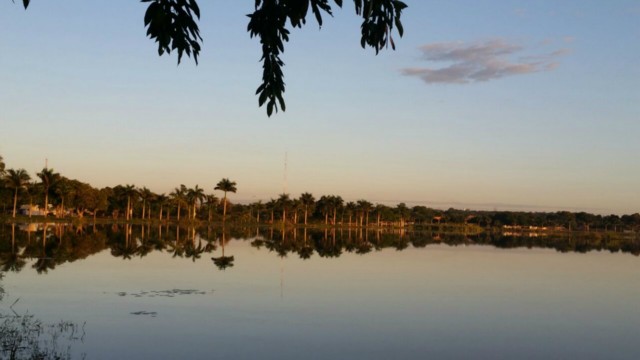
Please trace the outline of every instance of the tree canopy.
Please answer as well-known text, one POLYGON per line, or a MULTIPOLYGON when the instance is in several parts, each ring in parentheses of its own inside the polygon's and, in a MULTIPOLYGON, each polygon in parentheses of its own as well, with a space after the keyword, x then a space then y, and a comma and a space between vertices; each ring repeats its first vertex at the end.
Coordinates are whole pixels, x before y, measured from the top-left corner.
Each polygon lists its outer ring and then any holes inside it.
MULTIPOLYGON (((262 80, 256 91, 259 106, 266 104, 267 115, 271 116, 274 111, 286 109, 284 98, 285 86, 283 70, 284 63, 280 54, 284 52, 284 43, 289 41, 290 28, 300 28, 306 24, 306 19, 310 9, 319 27, 323 25, 323 15, 333 16, 330 0, 255 0, 254 13, 246 15, 250 18, 246 29, 252 38, 257 37, 260 41, 262 53, 261 61, 263 69, 262 80)), ((178 65, 184 55, 192 57, 197 65, 202 43, 198 22, 200 18, 200 9, 196 0, 140 0, 144 3, 149 3, 144 16, 144 23, 147 30, 147 36, 157 43, 159 56, 174 51, 178 53, 178 65)), ((392 33, 395 26, 399 35, 403 36, 403 27, 401 21, 401 13, 408 6, 400 0, 353 0, 356 14, 362 18, 360 43, 363 48, 370 47, 377 53, 389 45, 395 49, 392 33)), ((341 9, 344 0, 332 0, 341 9)), ((27 8, 32 0, 23 0, 23 7, 27 8)))

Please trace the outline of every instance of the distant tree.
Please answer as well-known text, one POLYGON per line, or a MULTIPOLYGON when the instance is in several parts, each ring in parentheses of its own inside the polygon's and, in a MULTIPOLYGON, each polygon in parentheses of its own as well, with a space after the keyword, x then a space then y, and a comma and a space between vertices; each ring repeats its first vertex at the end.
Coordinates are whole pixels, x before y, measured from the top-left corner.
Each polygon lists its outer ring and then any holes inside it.
MULTIPOLYGON (((323 24, 322 14, 333 15, 330 0, 255 0, 255 8, 253 13, 248 15, 249 19, 247 30, 252 38, 256 37, 260 39, 262 54, 261 60, 263 69, 262 82, 256 92, 260 106, 266 103, 268 116, 279 109, 285 111, 285 104, 283 96, 285 90, 284 74, 282 70, 284 63, 280 56, 284 49, 284 43, 288 42, 290 33, 289 27, 300 28, 306 24, 307 13, 311 10, 319 26, 323 24)), ((196 0, 140 0, 149 4, 144 17, 144 24, 147 30, 147 35, 157 43, 159 56, 176 50, 179 64, 183 55, 192 56, 197 65, 202 39, 197 21, 200 17, 200 9, 196 0)), ((395 26, 399 35, 404 35, 401 20, 402 11, 408 6, 400 0, 354 0, 356 14, 362 18, 360 43, 363 48, 370 46, 377 53, 389 45, 395 50, 395 45, 392 35, 395 26)), ((333 0, 338 7, 342 7, 343 0, 333 0)), ((31 1, 23 0, 23 5, 26 9, 31 1)))
POLYGON ((2 156, 0 154, 0 176, 4 175, 5 171, 5 164, 2 156))
POLYGON ((213 221, 213 213, 217 208, 219 204, 218 198, 214 195, 210 194, 205 196, 206 205, 208 213, 208 221, 211 222, 213 221))
POLYGON ((255 202, 252 206, 256 213, 256 223, 260 224, 260 216, 262 212, 265 208, 265 206, 260 199, 259 201, 255 202))
POLYGON ((374 208, 375 214, 376 212, 376 217, 377 221, 376 222, 378 227, 382 226, 381 225, 381 221, 383 212, 389 210, 389 207, 386 206, 381 204, 376 204, 374 208))
POLYGON ((54 189, 54 193, 60 200, 59 204, 56 208, 56 212, 58 217, 63 217, 65 214, 65 201, 72 197, 74 192, 74 185, 72 181, 62 176, 56 183, 54 189))
POLYGON ((205 198, 204 189, 200 188, 197 184, 195 187, 187 190, 186 197, 191 210, 190 211, 190 218, 195 219, 196 217, 196 207, 198 203, 202 203, 205 198))
POLYGON ((406 205, 405 203, 399 203, 396 207, 396 211, 400 220, 400 227, 404 227, 407 220, 411 213, 409 209, 406 205))
POLYGON ((360 217, 360 226, 363 226, 363 218, 367 217, 366 218, 366 225, 364 226, 368 226, 369 222, 369 214, 373 205, 373 204, 368 201, 364 200, 357 200, 357 205, 360 211, 361 216, 360 217))
POLYGON ((311 193, 305 192, 300 195, 299 199, 301 203, 304 207, 304 222, 305 226, 307 225, 308 215, 309 211, 312 210, 315 204, 315 199, 311 193))
POLYGON ((187 189, 185 185, 181 183, 180 187, 174 189, 174 191, 169 195, 174 203, 175 204, 177 205, 177 220, 180 221, 181 206, 186 203, 186 195, 187 189))
POLYGON ((15 170, 13 169, 9 169, 4 176, 4 179, 8 187, 14 190, 14 194, 13 207, 12 217, 15 218, 16 216, 18 193, 21 190, 26 189, 27 185, 29 184, 30 178, 29 174, 23 169, 19 169, 15 170))
MULTIPOLYGON (((146 219, 146 205, 150 203, 153 199, 155 195, 154 195, 152 191, 146 187, 143 187, 137 190, 140 198, 142 201, 142 219, 146 219)), ((150 213, 150 208, 149 211, 150 213)))
POLYGON ((218 190, 223 191, 224 195, 223 202, 223 224, 226 220, 227 200, 227 193, 229 192, 236 193, 237 189, 236 186, 236 182, 231 181, 227 178, 224 178, 218 182, 214 189, 214 190, 218 190))
POLYGON ((159 220, 163 220, 163 211, 165 206, 167 206, 170 198, 163 193, 156 196, 154 200, 159 208, 159 212, 158 217, 159 215, 159 220))
POLYGON ((128 184, 123 187, 123 195, 127 198, 126 219, 127 221, 131 219, 132 219, 133 201, 135 201, 139 194, 138 190, 136 189, 135 185, 129 184, 128 184))
POLYGON ((60 175, 53 170, 45 167, 36 175, 40 178, 43 189, 44 195, 44 210, 43 208, 45 218, 47 217, 48 213, 49 197, 49 193, 52 188, 60 180, 60 175))
POLYGON ((325 195, 321 196, 317 203, 317 204, 316 208, 321 212, 324 217, 324 220, 325 226, 328 225, 328 220, 329 216, 331 213, 332 205, 332 201, 331 196, 330 196, 325 195))
POLYGON ((354 214, 356 214, 357 208, 357 207, 356 203, 352 202, 347 202, 345 206, 345 209, 349 219, 348 223, 350 228, 352 225, 352 219, 354 214))
POLYGON ((344 203, 344 201, 341 196, 330 196, 330 205, 332 210, 333 216, 333 225, 337 225, 337 216, 338 210, 339 210, 343 207, 344 203))
POLYGON ((287 213, 290 208, 291 208, 292 204, 292 202, 288 194, 282 193, 277 200, 277 205, 281 213, 282 219, 282 223, 283 227, 286 222, 287 213))
POLYGON ((277 201, 274 199, 270 199, 265 205, 266 209, 270 212, 270 223, 273 224, 274 222, 274 214, 277 207, 277 201))

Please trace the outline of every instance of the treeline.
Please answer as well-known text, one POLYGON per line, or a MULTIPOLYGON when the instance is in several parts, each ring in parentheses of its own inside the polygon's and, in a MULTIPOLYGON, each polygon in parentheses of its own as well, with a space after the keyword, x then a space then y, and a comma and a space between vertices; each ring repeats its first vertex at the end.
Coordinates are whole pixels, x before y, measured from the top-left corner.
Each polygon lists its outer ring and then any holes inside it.
POLYGON ((248 204, 232 204, 226 196, 237 191, 236 183, 226 178, 221 180, 208 191, 198 185, 191 187, 180 185, 168 194, 153 192, 146 187, 138 187, 129 184, 99 189, 81 181, 65 177, 51 169, 44 168, 32 178, 24 169, 6 169, 0 156, 0 204, 3 214, 17 216, 22 210, 22 216, 86 217, 129 221, 202 222, 267 223, 271 224, 364 227, 433 227, 448 224, 459 224, 484 228, 509 228, 520 231, 535 230, 551 230, 610 231, 617 232, 640 230, 640 214, 622 215, 597 215, 584 212, 546 212, 482 211, 453 209, 443 210, 422 206, 407 206, 404 202, 393 206, 372 203, 366 200, 348 201, 337 195, 323 195, 317 198, 310 193, 303 193, 296 198, 284 193, 266 202, 259 201, 248 204))

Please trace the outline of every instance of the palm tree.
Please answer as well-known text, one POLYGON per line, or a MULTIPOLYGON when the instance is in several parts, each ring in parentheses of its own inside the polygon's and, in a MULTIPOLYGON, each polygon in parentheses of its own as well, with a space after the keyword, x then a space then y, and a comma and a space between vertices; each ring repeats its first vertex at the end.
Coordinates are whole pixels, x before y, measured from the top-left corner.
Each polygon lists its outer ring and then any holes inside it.
POLYGON ((8 187, 14 189, 14 193, 13 212, 12 216, 15 218, 17 205, 18 192, 23 189, 26 189, 30 179, 30 177, 27 172, 23 169, 13 170, 15 169, 9 169, 4 176, 4 179, 8 187))
POLYGON ((130 220, 132 217, 132 200, 135 200, 135 198, 138 194, 138 190, 137 192, 135 185, 128 184, 123 187, 123 193, 127 198, 126 221, 130 220))
POLYGON ((202 203, 205 197, 204 190, 197 185, 196 184, 195 188, 187 190, 186 197, 191 208, 189 217, 195 220, 196 216, 196 206, 198 202, 202 203), (190 214, 192 210, 192 215, 190 214))
POLYGON ((381 219, 382 213, 387 207, 384 205, 380 204, 376 204, 375 208, 373 209, 376 211, 377 219, 377 226, 380 227, 381 223, 381 219))
POLYGON ((37 173, 37 175, 40 179, 42 184, 45 198, 44 207, 44 215, 46 219, 48 212, 48 198, 51 187, 55 185, 60 178, 59 174, 54 172, 54 170, 45 167, 40 173, 37 173))
POLYGON ((164 207, 168 202, 169 198, 164 193, 155 196, 155 201, 159 206, 159 220, 162 220, 163 218, 163 211, 164 207))
POLYGON ((270 213, 271 221, 270 219, 270 224, 273 224, 274 222, 274 212, 277 206, 277 201, 273 199, 269 199, 271 200, 265 204, 265 206, 270 213))
POLYGON ((256 223, 260 224, 260 217, 261 213, 265 208, 265 204, 262 203, 262 200, 260 200, 253 204, 253 207, 256 211, 256 223))
POLYGON ((306 192, 301 194, 299 199, 302 204, 304 207, 304 222, 305 226, 307 225, 308 213, 310 209, 312 209, 315 204, 315 199, 311 193, 306 192))
POLYGON ((26 188, 28 197, 29 197, 29 217, 32 217, 33 204, 33 200, 34 196, 38 193, 39 190, 36 182, 30 182, 27 186, 26 188))
POLYGON ((330 205, 333 211, 333 223, 334 227, 336 224, 337 210, 343 207, 344 201, 341 197, 342 196, 330 196, 330 205))
POLYGON ((151 190, 146 187, 142 187, 142 188, 138 190, 140 197, 142 200, 142 219, 145 219, 146 209, 146 205, 152 200, 154 196, 153 192, 151 192, 151 190))
POLYGON ((227 178, 223 178, 222 180, 218 182, 214 189, 215 190, 219 190, 224 192, 223 205, 223 223, 224 223, 226 219, 227 197, 227 192, 228 192, 236 193, 237 189, 236 186, 236 182, 231 181, 227 178))
POLYGON ((68 199, 71 195, 73 191, 73 187, 71 183, 68 179, 62 177, 56 182, 54 193, 60 197, 60 204, 57 208, 56 212, 58 217, 64 217, 65 211, 65 199, 68 199))
POLYGON ((169 194, 175 204, 176 202, 177 208, 177 220, 180 221, 181 205, 185 203, 185 198, 187 189, 185 185, 181 184, 179 188, 175 188, 173 192, 169 194))
POLYGON ((331 196, 323 195, 318 201, 317 205, 320 209, 325 218, 325 226, 329 225, 328 224, 328 218, 332 208, 332 204, 331 206, 332 201, 331 196))
POLYGON ((346 207, 346 210, 349 217, 349 227, 351 227, 352 223, 352 217, 354 213, 355 213, 357 209, 357 205, 353 202, 348 202, 345 207, 346 207))
POLYGON ((282 225, 284 226, 286 222, 286 214, 291 205, 291 200, 288 194, 286 194, 282 193, 277 200, 278 207, 281 209, 282 213, 282 225))
POLYGON ((363 219, 366 215, 366 225, 364 226, 368 226, 369 220, 369 213, 373 204, 365 200, 359 200, 358 199, 357 204, 361 211, 360 224, 361 228, 363 225, 363 219))
POLYGON ((410 213, 410 211, 406 205, 405 203, 400 203, 396 206, 396 210, 400 218, 400 227, 404 227, 407 219, 410 213))
POLYGON ((205 196, 206 203, 208 212, 208 222, 211 222, 213 219, 213 212, 217 207, 219 203, 218 199, 215 195, 211 194, 205 196))

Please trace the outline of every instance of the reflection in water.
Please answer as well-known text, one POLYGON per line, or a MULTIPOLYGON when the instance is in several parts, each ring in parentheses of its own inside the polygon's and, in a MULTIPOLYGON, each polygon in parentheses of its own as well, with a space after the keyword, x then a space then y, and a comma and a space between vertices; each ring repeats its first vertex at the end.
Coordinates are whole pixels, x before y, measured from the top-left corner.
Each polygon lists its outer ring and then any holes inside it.
POLYGON ((636 256, 640 255, 640 240, 636 237, 613 237, 604 233, 590 233, 582 236, 566 235, 538 237, 506 236, 488 233, 468 235, 464 234, 444 234, 419 231, 349 229, 271 228, 239 227, 230 228, 194 227, 178 227, 166 225, 142 225, 116 224, 105 226, 89 226, 66 224, 30 224, 26 226, 13 224, 0 226, 0 270, 5 271, 20 272, 31 259, 33 268, 39 273, 46 273, 61 264, 79 260, 108 249, 113 256, 127 260, 144 257, 153 252, 167 252, 178 258, 200 259, 203 253, 212 253, 213 262, 221 271, 234 266, 234 256, 226 253, 225 246, 232 240, 248 240, 255 249, 265 249, 284 258, 292 254, 306 260, 316 256, 327 258, 338 258, 345 252, 363 255, 386 248, 392 248, 400 251, 410 247, 421 248, 434 244, 446 244, 450 246, 471 245, 486 245, 501 248, 550 248, 562 252, 575 252, 604 251, 629 253, 636 256), (220 255, 215 257, 215 252, 220 247, 220 255))
MULTIPOLYGON (((85 351, 98 358, 255 358, 255 354, 274 359, 327 358, 393 359, 424 358, 464 358, 471 354, 478 358, 636 358, 637 292, 638 257, 640 246, 637 238, 612 237, 596 232, 583 237, 569 236, 529 238, 500 235, 353 229, 259 227, 177 227, 164 224, 88 226, 41 224, 36 226, 0 225, 0 267, 8 272, 3 281, 10 294, 0 305, 0 313, 11 314, 7 306, 20 296, 20 307, 34 311, 43 323, 54 323, 61 318, 87 324, 88 337, 71 343, 75 354, 85 351), (557 255, 549 251, 501 251, 494 248, 545 248, 563 252, 611 251, 624 254, 557 255), (59 266, 73 261, 73 266, 59 266)), ((73 333, 77 339, 84 332, 76 328, 73 333)), ((69 332, 57 336, 68 339, 69 332)))
POLYGON ((234 256, 225 256, 225 243, 227 242, 225 234, 225 230, 223 227, 222 236, 220 240, 222 251, 222 255, 219 257, 212 257, 212 259, 215 265, 221 270, 225 270, 226 268, 233 267, 234 256))

